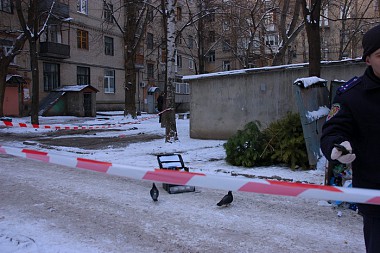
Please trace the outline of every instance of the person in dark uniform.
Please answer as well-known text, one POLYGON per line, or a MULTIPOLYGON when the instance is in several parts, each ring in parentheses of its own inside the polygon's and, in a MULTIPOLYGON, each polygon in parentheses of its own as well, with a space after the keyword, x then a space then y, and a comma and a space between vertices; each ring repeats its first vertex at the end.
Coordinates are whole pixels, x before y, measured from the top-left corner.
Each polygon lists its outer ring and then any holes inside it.
MULTIPOLYGON (((164 94, 162 93, 160 93, 157 99, 157 108, 158 112, 159 112, 163 111, 164 101, 164 94)), ((159 123, 161 123, 161 115, 163 114, 159 114, 159 123)))
MULTIPOLYGON (((363 37, 362 43, 363 49, 363 54, 362 59, 366 62, 367 67, 363 75, 359 77, 355 77, 339 88, 335 97, 328 116, 322 129, 321 144, 321 149, 326 158, 331 161, 336 160, 344 164, 352 163, 353 177, 353 187, 373 189, 380 190, 380 25, 377 25, 368 31, 363 37)), ((359 211, 363 216, 363 229, 366 248, 367 253, 380 253, 380 205, 358 204, 359 211)))

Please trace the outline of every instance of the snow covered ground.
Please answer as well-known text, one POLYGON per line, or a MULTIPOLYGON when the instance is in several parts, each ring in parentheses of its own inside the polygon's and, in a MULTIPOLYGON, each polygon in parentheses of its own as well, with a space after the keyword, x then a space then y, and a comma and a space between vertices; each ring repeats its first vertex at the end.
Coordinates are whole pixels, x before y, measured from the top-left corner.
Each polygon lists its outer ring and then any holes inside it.
MULTIPOLYGON (((13 157, 8 155, 0 155, 0 176, 0 252, 199 252, 365 252, 361 216, 346 208, 334 207, 323 201, 266 195, 234 192, 235 199, 231 206, 220 208, 215 205, 226 192, 197 187, 196 192, 170 195, 159 186, 160 194, 158 203, 151 201, 149 194, 151 183, 85 171, 13 157)), ((288 168, 277 167, 241 168, 226 164, 223 146, 224 141, 214 140, 198 140, 189 138, 189 119, 177 119, 179 141, 174 143, 164 143, 165 129, 161 128, 156 116, 136 124, 126 124, 118 129, 74 136, 80 138, 124 137, 143 135, 158 135, 163 137, 146 142, 129 143, 98 149, 89 149, 77 147, 41 145, 32 138, 43 135, 52 130, 17 128, 4 128, 0 129, 0 145, 35 149, 78 157, 87 158, 150 169, 158 167, 156 154, 174 152, 181 153, 186 165, 194 172, 229 176, 233 173, 287 179, 322 184, 324 180, 324 162, 323 158, 315 171, 292 171, 288 168), (10 134, 17 136, 17 140, 1 139, 10 134)), ((40 124, 90 125, 134 122, 121 116, 103 115, 96 118, 57 117, 40 117, 40 124)), ((14 118, 12 123, 29 122, 29 118, 14 118)), ((74 137, 63 135, 58 138, 74 137)), ((153 115, 143 115, 140 119, 153 115)))

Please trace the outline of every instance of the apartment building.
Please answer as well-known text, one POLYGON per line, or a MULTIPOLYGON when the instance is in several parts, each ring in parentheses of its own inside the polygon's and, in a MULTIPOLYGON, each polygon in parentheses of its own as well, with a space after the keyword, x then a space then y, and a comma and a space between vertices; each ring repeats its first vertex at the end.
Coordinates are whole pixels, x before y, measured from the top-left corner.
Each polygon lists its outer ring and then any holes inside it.
MULTIPOLYGON (((55 91, 67 86, 80 86, 87 85, 92 87, 91 93, 96 92, 96 110, 123 110, 125 102, 125 64, 123 32, 125 19, 125 9, 122 1, 112 0, 55 0, 40 0, 39 5, 40 11, 49 10, 54 2, 53 14, 48 21, 46 30, 39 38, 38 53, 41 105, 55 91)), ((290 7, 284 15, 283 0, 264 0, 260 1, 230 0, 199 1, 194 0, 177 0, 175 9, 176 35, 176 98, 177 110, 184 111, 188 110, 190 88, 188 84, 181 81, 182 76, 272 65, 284 42, 282 27, 287 29, 296 13, 295 1, 290 1, 290 7)), ((379 0, 365 0, 363 1, 351 1, 349 5, 344 1, 325 1, 321 15, 321 52, 323 60, 334 60, 361 57, 361 35, 379 21, 379 0)), ((165 21, 160 0, 147 0, 148 7, 145 13, 147 22, 135 61, 136 80, 136 107, 138 111, 154 112, 157 93, 165 89, 166 77, 166 43, 164 25, 165 21)), ((0 0, 0 45, 7 51, 18 34, 5 32, 7 29, 20 30, 18 18, 11 0, 0 0)), ((306 33, 303 27, 291 43, 286 44, 281 64, 308 62, 308 49, 306 33)), ((27 112, 30 101, 31 69, 27 42, 23 52, 16 57, 9 70, 9 74, 16 74, 24 78, 27 85, 23 86, 25 105, 24 112, 27 112)), ((302 11, 298 10, 297 24, 301 24, 303 20, 302 11)))
MULTIPOLYGON (((284 0, 245 1, 241 0, 215 0, 203 5, 204 10, 212 13, 208 18, 204 19, 204 29, 203 34, 205 58, 205 73, 255 67, 260 67, 275 64, 287 64, 308 62, 308 43, 305 29, 302 25, 303 21, 303 15, 302 8, 297 10, 294 1, 286 1, 289 5, 288 9, 284 8, 284 0), (283 54, 280 61, 274 61, 279 53, 283 54), (295 24, 291 32, 291 24, 295 24), (302 29, 296 30, 300 25, 302 29)), ((370 28, 380 22, 379 9, 379 0, 365 0, 363 1, 323 1, 320 19, 321 35, 321 52, 322 60, 331 61, 361 57, 361 44, 362 35, 370 28)))
POLYGON ((362 51, 361 41, 364 33, 369 29, 380 22, 380 17, 379 0, 365 0, 361 1, 330 1, 324 4, 323 7, 320 24, 321 30, 321 59, 327 61, 361 57, 362 51))
MULTIPOLYGON (((54 1, 53 14, 48 21, 45 31, 39 39, 38 52, 41 106, 52 103, 43 100, 56 99, 51 94, 65 86, 84 85, 89 85, 97 90, 96 99, 96 110, 123 110, 125 102, 125 85, 124 46, 123 33, 125 18, 125 9, 122 1, 110 0, 105 1, 101 0, 92 1, 86 0, 41 0, 39 4, 39 12, 49 11, 54 1)), ((161 1, 148 1, 147 20, 147 25, 135 59, 136 79, 136 107, 138 111, 147 111, 154 112, 155 100, 157 96, 157 91, 165 89, 165 73, 166 60, 164 22, 162 12, 161 1)), ((176 101, 178 110, 188 110, 189 94, 189 85, 181 82, 181 76, 189 74, 195 74, 195 55, 191 52, 193 43, 190 39, 189 28, 177 39, 178 47, 176 57, 176 101), (185 36, 188 43, 181 45, 185 36)), ((15 7, 10 0, 0 0, 1 14, 0 21, 4 28, 13 26, 15 30, 20 29, 15 7)), ((18 72, 22 71, 24 77, 29 81, 29 85, 25 90, 30 93, 31 70, 27 44, 26 42, 24 53, 17 56, 14 65, 18 72)), ((176 16, 177 27, 185 24, 189 20, 188 4, 184 1, 177 1, 176 16)), ((11 45, 14 37, 5 39, 5 32, 2 36, 1 45, 5 48, 11 45)))

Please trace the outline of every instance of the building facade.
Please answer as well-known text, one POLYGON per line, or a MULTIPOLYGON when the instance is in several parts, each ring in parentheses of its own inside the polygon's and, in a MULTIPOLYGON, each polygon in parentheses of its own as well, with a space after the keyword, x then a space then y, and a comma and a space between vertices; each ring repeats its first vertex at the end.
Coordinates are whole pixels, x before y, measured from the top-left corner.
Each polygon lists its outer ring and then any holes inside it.
MULTIPOLYGON (((273 65, 308 62, 308 49, 306 33, 303 24, 302 8, 297 10, 296 1, 274 0, 177 0, 175 10, 176 32, 176 110, 181 111, 189 111, 190 85, 182 80, 183 76, 273 65)), ((48 97, 53 90, 70 85, 90 85, 98 91, 96 95, 96 110, 123 110, 125 102, 125 55, 124 32, 126 8, 123 1, 113 0, 54 0, 39 1, 39 11, 43 12, 52 9, 52 14, 49 19, 45 30, 38 40, 39 93, 41 101, 48 97)), ((360 57, 362 52, 360 43, 363 33, 379 22, 379 0, 358 1, 324 1, 321 14, 321 50, 322 60, 329 61, 360 57)), ((159 91, 164 91, 166 82, 166 56, 165 17, 160 0, 147 0, 139 2, 143 7, 140 12, 146 21, 135 59, 136 82, 136 111, 152 111, 159 91)), ((19 22, 13 0, 0 0, 0 45, 4 51, 9 50, 18 32, 8 32, 20 30, 19 22)), ((24 78, 29 85, 24 85, 22 89, 25 94, 30 94, 31 70, 27 42, 23 51, 15 59, 9 69, 9 74, 16 74, 24 78)), ((24 96, 25 106, 23 111, 28 112, 29 96, 24 96)))

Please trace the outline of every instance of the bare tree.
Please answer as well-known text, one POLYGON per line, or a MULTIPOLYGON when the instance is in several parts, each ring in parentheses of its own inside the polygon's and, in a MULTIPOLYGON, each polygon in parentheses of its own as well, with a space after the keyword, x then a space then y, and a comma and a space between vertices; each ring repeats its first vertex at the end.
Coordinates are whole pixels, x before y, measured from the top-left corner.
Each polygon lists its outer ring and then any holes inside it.
POLYGON ((199 66, 200 73, 205 70, 205 61, 209 52, 222 44, 222 48, 230 53, 230 58, 235 60, 244 68, 251 67, 253 63, 260 65, 265 65, 269 64, 274 65, 284 64, 287 53, 289 54, 289 48, 304 27, 303 19, 300 14, 301 5, 301 0, 289 1, 262 1, 264 0, 252 1, 232 0, 227 2, 222 3, 215 1, 199 1, 198 5, 204 17, 199 20, 197 30, 198 34, 199 66), (210 43, 207 32, 211 30, 216 31, 219 27, 219 31, 215 35, 215 42, 210 43), (210 18, 215 16, 215 22, 207 22, 213 18, 210 18))
POLYGON ((323 3, 323 9, 328 13, 327 17, 323 11, 321 16, 330 22, 334 22, 336 27, 340 32, 337 41, 333 41, 333 43, 338 44, 337 52, 339 61, 345 57, 349 57, 353 58, 357 56, 357 49, 363 34, 363 32, 367 26, 375 21, 375 13, 371 13, 371 6, 374 4, 374 0, 365 1, 343 0, 338 1, 327 1, 323 3))
POLYGON ((27 1, 15 0, 16 8, 21 27, 26 38, 28 40, 32 74, 32 97, 31 116, 31 120, 32 124, 39 124, 38 116, 39 106, 39 79, 38 56, 38 52, 37 45, 39 38, 46 28, 54 6, 56 0, 53 0, 50 8, 47 13, 45 12, 40 12, 38 2, 37 0, 33 0, 27 1))
MULTIPOLYGON (((300 21, 301 9, 301 0, 295 0, 291 6, 292 1, 284 0, 281 2, 280 17, 278 29, 280 37, 280 41, 278 51, 275 53, 272 65, 279 65, 286 64, 285 60, 285 56, 289 46, 292 44, 304 27, 304 22, 300 21)), ((290 61, 286 63, 291 63, 290 61)), ((289 58, 291 59, 291 55, 289 58)))

